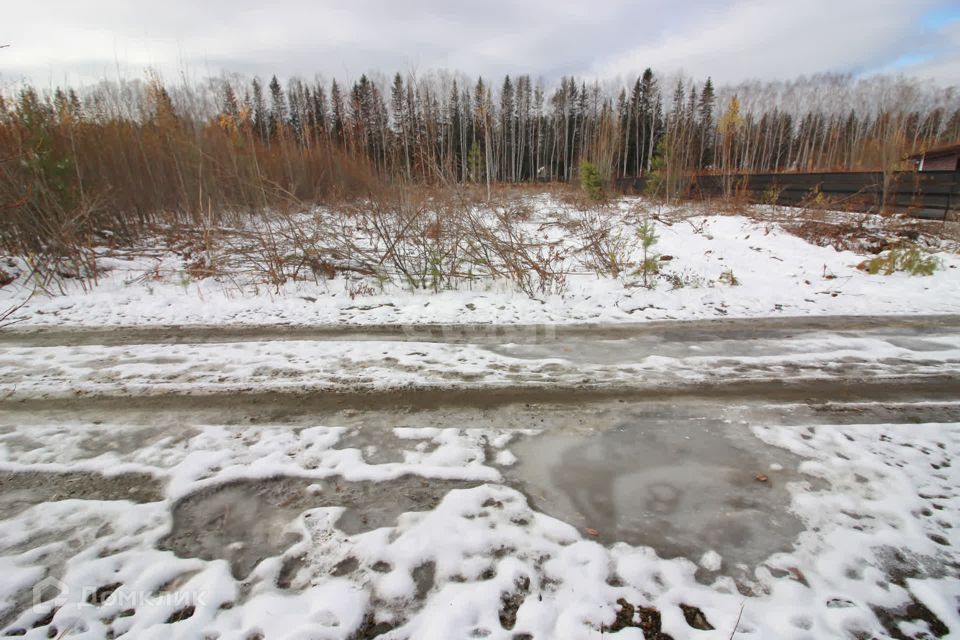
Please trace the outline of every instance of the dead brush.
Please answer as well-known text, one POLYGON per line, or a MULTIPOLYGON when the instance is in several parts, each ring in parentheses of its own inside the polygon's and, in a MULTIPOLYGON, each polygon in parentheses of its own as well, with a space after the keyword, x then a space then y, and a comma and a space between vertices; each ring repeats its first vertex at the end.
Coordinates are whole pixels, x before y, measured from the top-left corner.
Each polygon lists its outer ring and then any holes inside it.
POLYGON ((709 200, 710 208, 716 213, 724 215, 731 215, 748 216, 752 207, 751 196, 749 191, 739 186, 733 189, 729 194, 709 200))
POLYGON ((803 211, 799 217, 796 213, 772 218, 769 222, 777 222, 784 230, 814 245, 832 247, 838 251, 849 251, 860 253, 878 254, 904 241, 914 242, 931 247, 941 246, 944 242, 942 223, 912 219, 897 215, 882 216, 874 214, 850 213, 831 211, 803 211))
POLYGON ((621 220, 614 219, 609 213, 597 208, 584 210, 576 220, 576 232, 579 237, 579 246, 574 250, 581 267, 601 275, 608 275, 617 278, 631 267, 630 257, 637 247, 636 237, 623 232, 621 220))
MULTIPOLYGON (((89 90, 84 100, 60 101, 27 85, 7 102, 0 95, 0 243, 10 254, 39 256, 35 266, 52 270, 40 279, 53 284, 59 279, 96 280, 86 250, 100 241, 102 232, 109 231, 112 243, 135 243, 153 223, 213 226, 227 220, 239 225, 247 214, 281 210, 303 210, 303 203, 355 198, 381 182, 375 167, 325 139, 300 139, 290 134, 267 140, 255 134, 248 120, 214 118, 200 88, 180 87, 181 101, 174 98, 158 77, 151 75, 144 84, 137 81, 104 82, 89 90)), ((190 260, 190 270, 197 276, 209 275, 217 269, 209 257, 190 260)), ((265 269, 274 278, 275 266, 265 269)))
POLYGON ((270 285, 278 292, 283 285, 291 281, 315 280, 336 269, 323 258, 325 251, 319 241, 317 231, 300 218, 288 213, 281 212, 261 217, 248 230, 236 233, 239 241, 229 248, 234 269, 245 279, 250 282, 270 285))
POLYGON ((20 301, 4 308, 0 308, 0 329, 16 324, 20 320, 16 319, 12 320, 10 318, 28 304, 31 300, 36 292, 36 289, 20 301))
POLYGON ((882 250, 887 240, 864 228, 862 224, 856 223, 809 219, 796 222, 783 224, 784 229, 793 234, 816 246, 831 247, 838 251, 847 251, 878 253, 882 250))
POLYGON ((31 271, 25 274, 16 269, 17 266, 13 259, 8 259, 5 265, 13 271, 13 274, 4 269, 0 269, 0 288, 9 286, 21 280, 24 286, 31 286, 30 292, 19 301, 8 304, 0 308, 0 329, 15 324, 21 320, 16 319, 10 320, 13 316, 27 305, 38 292, 39 288, 36 283, 36 273, 31 271))
POLYGON ((521 219, 526 216, 522 210, 519 215, 509 207, 499 207, 488 213, 486 220, 480 211, 470 211, 469 218, 470 240, 468 244, 472 262, 486 268, 492 277, 509 279, 522 291, 532 298, 562 291, 566 287, 567 258, 558 241, 547 241, 535 237, 521 219))
MULTIPOLYGON (((95 227, 91 226, 90 221, 96 218, 101 201, 96 198, 68 199, 43 181, 42 176, 27 189, 27 195, 9 203, 0 219, 0 249, 10 255, 22 255, 29 265, 33 282, 42 292, 64 291, 67 281, 78 283, 85 290, 98 279, 97 255, 93 248, 98 239, 95 227)), ((18 178, 0 166, 0 199, 7 193, 16 194, 16 185, 11 183, 18 178)))
POLYGON ((246 233, 246 237, 250 242, 243 247, 238 249, 236 256, 241 270, 246 280, 270 285, 278 292, 288 279, 285 257, 288 253, 278 240, 277 235, 273 230, 265 229, 254 233, 246 233))
POLYGON ((373 245, 379 249, 378 268, 388 264, 405 284, 414 289, 429 289, 438 290, 449 278, 454 266, 448 259, 457 252, 446 241, 454 237, 449 228, 445 230, 443 221, 428 197, 411 189, 399 189, 391 195, 380 195, 369 202, 368 218, 369 226, 373 233, 373 245))
POLYGON ((570 188, 556 188, 551 191, 557 200, 564 205, 575 210, 586 212, 598 206, 598 202, 594 201, 582 190, 570 188))
POLYGON ((419 188, 399 187, 372 192, 366 199, 324 214, 320 220, 330 253, 348 263, 348 269, 372 275, 382 282, 399 282, 413 289, 430 289, 436 291, 456 285, 456 280, 463 276, 463 259, 466 240, 461 208, 445 193, 419 188))

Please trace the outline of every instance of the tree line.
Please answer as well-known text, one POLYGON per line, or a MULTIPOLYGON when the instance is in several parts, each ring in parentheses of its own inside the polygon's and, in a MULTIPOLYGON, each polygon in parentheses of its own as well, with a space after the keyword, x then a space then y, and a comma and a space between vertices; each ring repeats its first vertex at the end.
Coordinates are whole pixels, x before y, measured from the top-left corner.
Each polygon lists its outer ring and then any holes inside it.
POLYGON ((960 102, 957 90, 905 78, 831 75, 721 87, 683 77, 659 77, 649 69, 627 82, 562 78, 549 85, 526 74, 495 81, 450 73, 363 75, 352 83, 228 77, 170 86, 157 75, 78 88, 39 89, 28 85, 0 93, 0 237, 11 250, 47 250, 52 240, 93 233, 98 229, 129 235, 161 215, 191 221, 221 219, 227 213, 290 206, 361 195, 390 182, 445 184, 573 180, 583 161, 589 161, 605 180, 646 175, 664 197, 681 196, 692 174, 782 171, 891 170, 902 165, 905 154, 960 141, 960 102))
POLYGON ((378 83, 363 75, 346 90, 334 80, 329 84, 292 79, 285 88, 273 76, 266 93, 258 79, 240 88, 224 80, 218 109, 221 126, 254 132, 259 141, 268 145, 286 136, 305 146, 330 144, 367 161, 381 174, 410 180, 501 181, 569 181, 582 160, 592 161, 609 178, 638 176, 659 169, 679 175, 700 172, 746 172, 886 170, 902 162, 905 155, 960 140, 960 94, 953 88, 944 89, 903 78, 879 77, 860 81, 848 76, 827 75, 791 82, 750 83, 716 90, 709 77, 702 85, 680 77, 666 88, 649 68, 631 84, 619 87, 565 77, 551 90, 529 76, 505 77, 496 87, 481 77, 469 84, 461 78, 442 76, 423 79, 396 74, 391 82, 378 83))

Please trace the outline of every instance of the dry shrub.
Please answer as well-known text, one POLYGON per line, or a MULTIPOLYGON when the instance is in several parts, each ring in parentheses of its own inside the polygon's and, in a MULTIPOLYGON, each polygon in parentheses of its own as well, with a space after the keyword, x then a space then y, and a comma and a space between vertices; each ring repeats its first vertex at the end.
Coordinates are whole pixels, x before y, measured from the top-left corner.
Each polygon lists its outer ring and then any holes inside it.
POLYGON ((557 243, 544 242, 537 235, 531 206, 514 192, 499 191, 496 196, 507 200, 487 203, 485 190, 394 186, 375 190, 363 199, 345 206, 331 207, 317 217, 324 248, 338 270, 355 272, 375 277, 381 284, 389 282, 411 288, 437 291, 482 281, 506 279, 531 296, 559 291, 565 284, 565 258, 557 243))
POLYGON ((878 254, 904 242, 914 242, 926 247, 956 250, 960 240, 960 225, 935 221, 918 219, 899 214, 885 215, 817 209, 804 210, 790 207, 764 208, 752 206, 745 215, 769 226, 774 224, 794 235, 814 245, 834 248, 839 251, 878 254))
POLYGON ((566 206, 579 211, 588 211, 598 206, 596 202, 592 201, 584 191, 567 184, 555 184, 551 186, 550 193, 557 201, 566 206))
POLYGON ((460 217, 451 214, 454 204, 435 190, 401 186, 374 190, 366 198, 346 206, 334 208, 317 219, 332 257, 343 262, 343 269, 374 275, 382 281, 392 281, 398 276, 402 283, 414 289, 439 289, 449 286, 460 274, 462 250, 459 239, 462 235, 457 227, 460 217))
MULTIPOLYGON (((41 98, 32 88, 23 89, 10 108, 0 110, 0 249, 12 255, 31 256, 38 275, 47 280, 96 277, 96 266, 89 247, 102 244, 106 234, 115 243, 128 244, 143 236, 152 225, 191 228, 222 224, 240 225, 253 212, 302 210, 308 203, 340 201, 361 196, 378 187, 379 178, 366 160, 349 154, 325 140, 299 140, 282 129, 276 137, 265 140, 254 134, 249 120, 211 119, 200 111, 176 110, 164 86, 154 78, 143 92, 126 91, 128 85, 104 88, 94 95, 85 113, 78 104, 41 98)), ((208 272, 208 266, 197 262, 191 269, 198 275, 208 272)))
POLYGON ((575 231, 579 237, 580 246, 576 251, 578 260, 583 267, 595 273, 618 277, 632 266, 631 256, 637 247, 637 237, 624 230, 622 219, 612 216, 605 210, 594 208, 581 212, 576 221, 575 231))
POLYGON ((710 207, 717 213, 728 215, 747 215, 751 207, 755 197, 747 187, 746 176, 732 184, 728 194, 715 198, 709 200, 710 207))
POLYGON ((566 284, 566 257, 558 243, 543 241, 536 237, 525 224, 531 215, 522 204, 515 203, 511 206, 495 208, 492 222, 488 219, 484 220, 475 212, 470 213, 470 227, 473 232, 470 242, 470 247, 482 249, 482 253, 476 257, 485 268, 495 277, 505 277, 512 281, 518 288, 531 297, 562 291, 566 284))
POLYGON ((886 238, 868 230, 863 223, 863 216, 856 220, 832 221, 807 219, 783 225, 786 230, 812 244, 824 247, 830 246, 839 251, 847 251, 877 253, 883 250, 888 242, 886 238))

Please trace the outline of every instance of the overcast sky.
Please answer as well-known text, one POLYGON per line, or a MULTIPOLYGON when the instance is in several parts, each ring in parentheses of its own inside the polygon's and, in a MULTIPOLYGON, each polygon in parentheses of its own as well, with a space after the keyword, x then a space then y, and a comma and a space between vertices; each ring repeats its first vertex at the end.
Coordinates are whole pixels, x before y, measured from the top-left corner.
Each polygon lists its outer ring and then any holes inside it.
POLYGON ((6 3, 0 33, 0 67, 0 79, 9 82, 26 77, 43 86, 143 74, 146 67, 155 67, 168 79, 186 71, 192 78, 229 73, 290 76, 355 78, 366 71, 425 71, 442 68, 490 76, 526 73, 551 79, 571 73, 590 78, 631 77, 649 65, 659 73, 683 72, 700 80, 709 75, 721 84, 754 78, 773 79, 830 71, 865 75, 885 71, 935 79, 942 85, 960 84, 960 2, 937 0, 490 0, 481 3, 447 0, 167 0, 161 2, 134 0, 20 0, 6 3))

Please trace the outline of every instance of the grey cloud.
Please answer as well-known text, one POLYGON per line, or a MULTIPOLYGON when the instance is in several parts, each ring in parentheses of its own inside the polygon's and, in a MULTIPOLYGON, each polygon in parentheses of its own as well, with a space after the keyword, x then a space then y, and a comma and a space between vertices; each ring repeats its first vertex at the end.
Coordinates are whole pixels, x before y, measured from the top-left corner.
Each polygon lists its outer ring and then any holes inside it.
MULTIPOLYGON (((105 75, 139 75, 149 65, 171 78, 185 71, 195 77, 228 73, 352 77, 372 69, 388 72, 444 68, 487 76, 522 72, 549 77, 572 73, 605 77, 636 74, 648 65, 663 73, 679 70, 732 82, 754 77, 767 79, 828 71, 869 73, 928 46, 917 26, 920 14, 944 0, 858 0, 797 2, 793 0, 587 0, 490 0, 486 2, 339 0, 224 1, 168 0, 160 4, 119 0, 23 2, 7 9, 4 24, 13 26, 0 39, 14 46, 0 51, 0 73, 5 79, 27 76, 38 82, 93 81, 105 75)), ((947 48, 917 71, 920 75, 937 73, 953 83, 960 74, 960 56, 947 48)))

